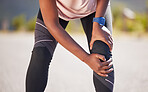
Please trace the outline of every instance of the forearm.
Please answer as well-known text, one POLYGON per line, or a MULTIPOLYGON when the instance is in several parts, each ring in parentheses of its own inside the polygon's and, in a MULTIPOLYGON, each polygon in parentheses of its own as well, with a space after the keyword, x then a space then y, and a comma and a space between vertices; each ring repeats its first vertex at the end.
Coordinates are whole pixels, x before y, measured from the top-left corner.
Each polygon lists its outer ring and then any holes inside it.
POLYGON ((106 11, 109 1, 110 0, 97 0, 97 5, 95 17, 104 17, 104 15, 106 11))
MULTIPOLYGON (((95 17, 104 17, 108 4, 109 0, 97 0, 97 4, 95 17)), ((98 24, 99 23, 93 22, 93 31, 96 30, 96 27, 98 30, 98 26, 100 29, 103 27, 98 24)), ((93 33, 94 33, 95 32, 93 32, 93 33)))
POLYGON ((68 33, 64 30, 60 24, 55 24, 57 25, 52 25, 52 29, 51 27, 50 32, 57 41, 65 48, 81 60, 84 61, 84 60, 88 55, 88 53, 80 46, 76 43, 68 33))

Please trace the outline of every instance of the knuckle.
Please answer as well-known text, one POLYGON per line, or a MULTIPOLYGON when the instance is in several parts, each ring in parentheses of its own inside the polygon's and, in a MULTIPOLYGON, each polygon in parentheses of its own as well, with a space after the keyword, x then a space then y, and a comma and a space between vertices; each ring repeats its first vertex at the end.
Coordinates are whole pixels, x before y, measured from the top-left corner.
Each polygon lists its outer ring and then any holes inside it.
POLYGON ((99 67, 100 69, 103 65, 101 62, 99 65, 99 67))
POLYGON ((104 66, 108 63, 106 62, 101 63, 104 65, 102 66, 104 66))
POLYGON ((98 72, 100 70, 101 66, 99 64, 97 67, 98 72))

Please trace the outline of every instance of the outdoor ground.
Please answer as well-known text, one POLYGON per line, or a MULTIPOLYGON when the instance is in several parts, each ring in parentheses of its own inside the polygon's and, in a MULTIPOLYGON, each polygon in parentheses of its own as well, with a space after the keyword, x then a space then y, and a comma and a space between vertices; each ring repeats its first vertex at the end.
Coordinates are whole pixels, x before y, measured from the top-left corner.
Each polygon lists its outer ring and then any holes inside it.
MULTIPOLYGON (((127 37, 123 36, 125 37, 114 37, 113 61, 115 69, 115 83, 114 92, 147 92, 148 88, 148 59, 147 61, 148 53, 148 39, 146 38, 127 37)), ((32 33, 10 33, 8 34, 4 33, 0 33, 0 92, 25 92, 25 77, 27 69, 31 55, 31 52, 33 47, 34 37, 32 33)), ((50 77, 49 78, 47 87, 45 92, 95 92, 92 79, 92 71, 89 67, 74 56, 66 50, 60 45, 58 45, 54 54, 54 57, 51 64, 49 73, 50 77)), ((85 35, 73 35, 73 36, 78 43, 84 48, 88 51, 85 35)))

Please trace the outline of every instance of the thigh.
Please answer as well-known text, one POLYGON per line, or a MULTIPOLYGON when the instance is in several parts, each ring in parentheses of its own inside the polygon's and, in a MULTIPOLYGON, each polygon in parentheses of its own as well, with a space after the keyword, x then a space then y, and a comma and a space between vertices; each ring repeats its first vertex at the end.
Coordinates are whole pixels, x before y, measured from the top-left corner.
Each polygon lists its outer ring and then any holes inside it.
MULTIPOLYGON (((40 9, 38 15, 36 22, 35 29, 35 42, 34 47, 44 47, 48 48, 49 51, 52 56, 53 54, 57 44, 57 42, 54 37, 50 34, 50 29, 49 31, 44 23, 41 13, 40 9)), ((68 21, 63 20, 59 18, 59 21, 62 27, 65 29, 68 23, 68 21)))

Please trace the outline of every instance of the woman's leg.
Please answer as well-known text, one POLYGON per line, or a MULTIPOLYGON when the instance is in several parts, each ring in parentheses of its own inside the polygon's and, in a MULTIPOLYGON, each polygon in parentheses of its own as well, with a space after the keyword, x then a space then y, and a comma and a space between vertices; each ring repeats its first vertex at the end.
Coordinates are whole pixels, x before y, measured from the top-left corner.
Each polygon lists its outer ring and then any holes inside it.
MULTIPOLYGON (((114 79, 114 71, 108 74, 110 75, 107 77, 102 77, 97 74, 94 71, 93 74, 93 80, 96 92, 111 92, 113 91, 114 79)), ((89 51, 91 52, 89 53, 96 53, 101 54, 105 56, 108 61, 109 57, 110 59, 112 55, 110 51, 109 52, 109 47, 103 42, 98 40, 94 42, 93 49, 89 51)), ((93 18, 95 15, 95 13, 94 13, 90 15, 81 19, 82 24, 86 35, 87 36, 88 44, 88 46, 91 40, 92 32, 92 27, 93 21, 92 23, 93 18)), ((111 15, 110 6, 108 6, 105 16, 106 20, 105 26, 112 32, 112 24, 111 15)))
MULTIPOLYGON (((43 21, 42 16, 40 11, 39 11, 36 23, 35 32, 35 42, 34 47, 33 49, 31 58, 27 73, 26 78, 26 92, 44 92, 47 82, 48 74, 48 70, 54 51, 57 44, 57 42, 47 29, 43 21)), ((65 28, 66 28, 66 27, 68 23, 68 22, 61 19, 59 19, 59 21, 62 27, 65 28)))

